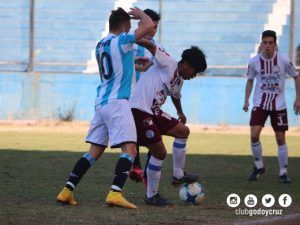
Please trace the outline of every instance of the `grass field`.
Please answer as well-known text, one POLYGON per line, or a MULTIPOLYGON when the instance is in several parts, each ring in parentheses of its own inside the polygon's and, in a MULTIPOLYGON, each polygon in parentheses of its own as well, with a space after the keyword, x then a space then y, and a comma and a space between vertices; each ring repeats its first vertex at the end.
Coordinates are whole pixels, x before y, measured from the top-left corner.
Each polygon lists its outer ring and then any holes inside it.
MULTIPOLYGON (((242 201, 247 194, 255 194, 258 198, 258 204, 255 208, 263 208, 260 199, 265 194, 270 193, 276 198, 283 193, 289 193, 293 199, 292 205, 288 208, 283 209, 276 202, 274 208, 282 209, 284 216, 300 214, 300 135, 286 136, 290 152, 289 165, 289 175, 294 183, 288 185, 278 184, 278 176, 277 150, 273 135, 263 135, 262 139, 266 172, 258 182, 250 183, 246 181, 252 166, 252 159, 250 155, 248 134, 213 133, 202 131, 191 135, 187 151, 186 170, 199 173, 201 183, 206 187, 206 199, 201 206, 186 205, 180 202, 178 195, 179 190, 174 188, 170 184, 170 179, 172 175, 172 157, 169 153, 163 167, 162 178, 159 191, 176 205, 171 208, 159 208, 147 206, 143 203, 144 192, 143 185, 128 180, 125 187, 125 194, 127 198, 138 205, 138 210, 128 210, 120 208, 113 208, 105 206, 104 201, 110 187, 115 163, 119 155, 119 151, 107 149, 105 154, 89 171, 78 186, 75 192, 75 196, 79 203, 76 207, 58 205, 55 200, 56 195, 64 185, 68 175, 77 160, 89 146, 83 142, 86 132, 86 127, 82 128, 72 127, 28 127, 24 129, 13 129, 9 126, 0 126, 0 224, 123 224, 185 224, 235 224, 255 220, 266 220, 263 216, 236 216, 233 210, 226 205, 226 197, 231 193, 236 193, 240 195, 242 201)), ((171 150, 172 138, 165 138, 164 140, 170 154, 171 150)), ((299 217, 292 222, 282 221, 277 224, 299 224, 299 217)), ((145 163, 146 150, 142 148, 142 159, 145 163)), ((245 208, 243 201, 239 207, 245 208)))

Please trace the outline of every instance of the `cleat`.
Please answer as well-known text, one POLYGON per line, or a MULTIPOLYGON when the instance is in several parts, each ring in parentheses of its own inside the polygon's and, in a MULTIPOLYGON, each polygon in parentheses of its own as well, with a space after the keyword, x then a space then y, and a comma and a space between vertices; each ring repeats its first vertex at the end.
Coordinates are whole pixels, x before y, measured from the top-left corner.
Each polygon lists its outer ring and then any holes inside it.
POLYGON ((257 181, 258 177, 265 172, 265 168, 264 167, 259 169, 258 170, 255 166, 253 169, 253 171, 249 177, 248 176, 248 181, 257 181))
POLYGON ((73 195, 73 191, 69 190, 68 188, 64 187, 60 193, 58 194, 57 198, 56 198, 58 202, 65 204, 72 205, 77 205, 77 203, 73 195))
POLYGON ((169 202, 165 199, 161 197, 159 193, 157 193, 157 194, 153 196, 150 198, 145 197, 145 204, 153 206, 173 206, 173 204, 169 202))
POLYGON ((138 182, 142 182, 143 180, 143 170, 137 167, 134 167, 129 173, 129 175, 130 179, 131 179, 137 182, 138 184, 138 182))
POLYGON ((291 182, 287 174, 286 173, 280 176, 279 177, 279 182, 282 183, 291 183, 291 182))
POLYGON ((181 179, 180 177, 179 179, 173 176, 172 179, 172 180, 171 184, 175 187, 177 187, 184 183, 188 183, 189 184, 195 182, 199 179, 199 176, 194 174, 193 174, 184 173, 184 175, 181 179))
POLYGON ((107 196, 106 201, 106 205, 111 206, 117 206, 130 209, 136 209, 137 207, 133 204, 129 202, 123 197, 121 192, 118 192, 110 190, 110 191, 107 196))

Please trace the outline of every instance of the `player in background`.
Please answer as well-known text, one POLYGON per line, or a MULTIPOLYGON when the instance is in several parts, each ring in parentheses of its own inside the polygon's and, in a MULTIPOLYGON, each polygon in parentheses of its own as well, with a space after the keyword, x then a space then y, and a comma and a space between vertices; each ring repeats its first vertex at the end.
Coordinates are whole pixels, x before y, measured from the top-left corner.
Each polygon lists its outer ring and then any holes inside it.
POLYGON ((285 98, 285 77, 286 73, 295 79, 296 97, 294 104, 294 109, 296 114, 299 114, 300 108, 300 77, 296 72, 294 67, 289 59, 280 54, 276 51, 277 45, 276 43, 277 37, 275 32, 271 30, 267 30, 262 33, 261 52, 254 57, 250 59, 247 75, 248 77, 245 90, 245 100, 243 110, 247 113, 249 105, 249 99, 252 90, 254 78, 256 78, 256 85, 253 98, 253 108, 251 114, 250 124, 251 136, 251 148, 254 158, 254 169, 248 179, 250 181, 256 181, 259 175, 263 174, 265 170, 262 157, 262 146, 260 140, 260 134, 266 120, 270 115, 271 124, 275 134, 278 147, 279 177, 279 181, 282 183, 291 183, 287 173, 288 161, 288 149, 285 138, 285 133, 288 129, 288 122, 285 98))
POLYGON ((173 148, 173 152, 178 151, 178 153, 173 154, 174 158, 173 161, 175 169, 174 168, 173 185, 179 184, 185 182, 195 182, 199 177, 195 175, 185 175, 183 170, 185 163, 185 150, 187 139, 190 133, 189 128, 161 110, 161 107, 165 102, 168 95, 180 99, 180 91, 182 86, 183 80, 189 80, 195 77, 197 73, 203 72, 207 68, 205 57, 202 51, 197 47, 192 47, 183 51, 180 62, 177 62, 164 51, 147 39, 143 39, 142 44, 155 56, 154 63, 141 77, 130 100, 131 105, 137 130, 138 146, 145 146, 150 150, 151 154, 147 167, 147 191, 145 200, 145 204, 157 206, 166 206, 171 204, 167 200, 161 197, 158 191, 162 165, 167 153, 166 149, 162 141, 161 135, 166 135, 175 137, 173 148))
POLYGON ((136 129, 128 99, 130 97, 132 88, 135 83, 134 68, 134 61, 133 44, 153 30, 153 24, 150 18, 144 12, 137 8, 132 8, 129 13, 125 12, 121 7, 116 10, 112 10, 109 20, 109 32, 108 36, 99 41, 96 47, 96 58, 98 63, 101 80, 101 84, 97 87, 97 96, 95 104, 95 114, 85 141, 91 144, 89 151, 80 158, 73 169, 65 186, 57 197, 57 201, 67 204, 76 205, 77 203, 74 198, 73 191, 80 180, 86 172, 102 154, 110 141, 111 147, 121 147, 122 152, 116 165, 112 185, 106 199, 106 204, 113 206, 118 206, 126 208, 137 208, 135 205, 127 201, 122 195, 122 189, 124 185, 136 154, 136 129), (131 27, 131 19, 140 19, 139 26, 132 35, 127 34, 131 27))

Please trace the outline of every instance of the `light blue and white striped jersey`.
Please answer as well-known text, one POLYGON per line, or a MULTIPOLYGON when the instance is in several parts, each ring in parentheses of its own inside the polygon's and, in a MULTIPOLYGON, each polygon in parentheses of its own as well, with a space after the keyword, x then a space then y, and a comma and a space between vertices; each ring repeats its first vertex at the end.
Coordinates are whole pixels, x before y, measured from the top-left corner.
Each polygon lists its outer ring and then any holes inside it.
MULTIPOLYGON (((154 57, 146 48, 139 45, 135 44, 135 55, 138 57, 145 57, 149 58, 152 62, 154 61, 154 57)), ((136 71, 136 81, 137 83, 140 78, 140 76, 142 72, 138 71, 136 71)), ((152 41, 151 39, 152 43, 160 47, 163 47, 157 43, 156 42, 153 38, 152 41)))
POLYGON ((134 57, 133 44, 135 41, 135 35, 131 35, 124 33, 117 35, 111 34, 99 41, 96 47, 96 58, 98 63, 99 71, 101 79, 101 83, 97 89, 97 96, 95 106, 96 110, 106 104, 110 101, 118 99, 129 99, 133 87, 131 86, 136 84, 134 73, 134 57))

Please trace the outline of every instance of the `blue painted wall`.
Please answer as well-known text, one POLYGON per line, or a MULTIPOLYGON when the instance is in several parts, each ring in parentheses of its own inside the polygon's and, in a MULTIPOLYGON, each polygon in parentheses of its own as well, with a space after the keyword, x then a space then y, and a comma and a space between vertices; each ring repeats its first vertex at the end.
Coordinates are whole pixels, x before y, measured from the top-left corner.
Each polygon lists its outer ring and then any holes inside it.
MULTIPOLYGON (((89 121, 92 119, 94 110, 94 102, 96 94, 96 90, 99 80, 99 75, 75 74, 44 74, 36 73, 32 74, 24 73, 2 73, 0 76, 0 120, 15 119, 58 119, 60 114, 67 115, 70 111, 74 111, 75 120, 85 120, 89 121)), ((247 125, 249 119, 250 113, 244 113, 242 109, 244 98, 244 88, 246 79, 239 77, 209 77, 200 77, 185 82, 182 92, 183 109, 188 118, 188 123, 218 125, 222 124, 231 125, 247 125)), ((293 103, 295 96, 294 83, 293 79, 287 79, 286 86, 286 97, 288 105, 289 117, 290 126, 300 126, 300 117, 297 118, 292 112, 293 103)), ((172 115, 176 115, 174 108, 170 100, 169 99, 163 108, 172 115)))

